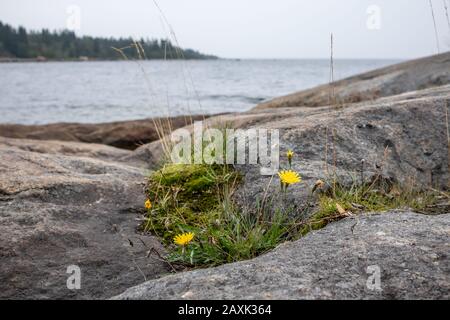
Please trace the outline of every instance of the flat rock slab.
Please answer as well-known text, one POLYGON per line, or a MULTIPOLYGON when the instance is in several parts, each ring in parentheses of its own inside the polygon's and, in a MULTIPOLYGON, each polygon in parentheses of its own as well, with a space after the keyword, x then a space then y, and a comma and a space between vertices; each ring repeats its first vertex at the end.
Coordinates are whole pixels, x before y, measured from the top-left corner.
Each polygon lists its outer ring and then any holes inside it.
POLYGON ((113 146, 119 148, 133 150, 143 144, 152 142, 159 139, 158 129, 155 125, 167 127, 170 120, 170 127, 174 129, 185 126, 195 120, 201 120, 210 116, 196 115, 198 116, 180 116, 168 118, 159 118, 117 122, 93 124, 73 123, 58 123, 42 125, 0 124, 0 136, 11 138, 16 138, 40 140, 54 140, 103 144, 113 146))
POLYGON ((182 273, 147 282, 128 290, 113 299, 365 299, 450 299, 450 261, 449 257, 450 215, 426 216, 408 212, 391 212, 377 215, 367 215, 346 219, 330 225, 324 229, 309 234, 298 241, 282 245, 272 252, 250 261, 225 265, 215 268, 182 273), (378 291, 376 284, 377 270, 379 270, 380 286, 378 291))
MULTIPOLYGON (((0 146, 0 298, 13 299, 85 299, 108 298, 134 285, 168 272, 167 265, 153 256, 147 257, 147 252, 152 248, 162 251, 162 245, 152 236, 141 236, 136 232, 145 199, 142 189, 145 176, 141 170, 122 164, 90 158, 92 146, 78 146, 70 144, 71 150, 85 156, 68 155, 67 143, 45 142, 33 144, 28 141, 3 141, 0 146), (69 290, 66 282, 71 274, 66 274, 68 266, 77 265, 81 270, 81 290, 69 290)), ((108 147, 95 147, 95 152, 105 152, 104 156, 116 156, 115 152, 108 147)))
POLYGON ((7 148, 43 154, 56 155, 61 155, 73 157, 83 157, 90 158, 112 162, 120 162, 121 159, 129 156, 132 152, 132 151, 120 149, 117 148, 99 144, 74 142, 67 142, 51 140, 37 140, 25 139, 5 138, 0 136, 0 148, 7 148))

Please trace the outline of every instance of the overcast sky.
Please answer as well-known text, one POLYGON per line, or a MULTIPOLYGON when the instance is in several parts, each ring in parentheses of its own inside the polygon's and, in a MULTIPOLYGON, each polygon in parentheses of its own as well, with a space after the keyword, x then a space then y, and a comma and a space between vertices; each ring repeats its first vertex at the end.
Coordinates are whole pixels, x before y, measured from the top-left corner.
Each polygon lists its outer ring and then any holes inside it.
MULTIPOLYGON (((429 0, 222 0, 156 0, 171 24, 182 47, 188 47, 227 58, 324 58, 329 56, 330 32, 335 34, 335 58, 411 58, 429 55, 437 52, 437 48, 429 0)), ((98 36, 168 37, 168 33, 160 13, 152 0, 0 0, 0 21, 33 29, 47 28, 52 29, 64 29, 68 25, 79 29, 76 34, 98 36), (73 5, 80 9, 79 25, 77 10, 73 11, 73 5)), ((432 0, 436 17, 441 51, 450 49, 450 27, 445 16, 444 1, 450 6, 450 0, 432 0)))

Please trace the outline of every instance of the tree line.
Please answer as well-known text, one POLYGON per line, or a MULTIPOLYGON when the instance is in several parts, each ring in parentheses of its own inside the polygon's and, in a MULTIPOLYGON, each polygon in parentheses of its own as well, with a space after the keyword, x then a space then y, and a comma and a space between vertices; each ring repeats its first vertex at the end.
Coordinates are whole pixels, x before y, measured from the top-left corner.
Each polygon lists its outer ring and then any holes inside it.
POLYGON ((50 32, 47 28, 40 31, 28 31, 23 27, 15 28, 7 24, 0 22, 0 57, 7 58, 13 58, 30 59, 41 57, 48 59, 67 60, 77 59, 84 57, 90 59, 111 60, 128 58, 133 59, 139 58, 144 59, 214 59, 216 56, 206 55, 191 49, 182 49, 173 45, 170 41, 161 39, 144 39, 134 40, 131 38, 107 38, 86 36, 78 37, 74 32, 66 30, 50 32))

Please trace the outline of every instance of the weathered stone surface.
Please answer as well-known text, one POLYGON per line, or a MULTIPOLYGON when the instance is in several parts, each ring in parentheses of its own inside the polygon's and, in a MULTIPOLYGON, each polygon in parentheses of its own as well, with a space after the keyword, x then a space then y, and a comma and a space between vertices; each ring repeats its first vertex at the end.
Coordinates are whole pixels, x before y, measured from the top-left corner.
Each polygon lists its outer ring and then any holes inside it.
POLYGON ((84 157, 108 161, 120 161, 120 159, 128 156, 133 152, 99 144, 93 144, 73 142, 67 142, 47 140, 47 141, 23 139, 17 139, 0 137, 0 147, 9 147, 10 149, 27 151, 44 154, 63 155, 73 157, 84 157))
MULTIPOLYGON (((290 187, 287 197, 289 201, 282 197, 275 197, 283 204, 293 205, 301 212, 315 182, 319 179, 329 179, 335 171, 341 182, 366 181, 378 174, 409 186, 441 188, 447 186, 449 182, 446 108, 450 114, 450 85, 378 99, 372 102, 364 102, 350 105, 344 108, 324 107, 311 108, 303 107, 255 110, 240 114, 233 114, 210 118, 205 123, 205 127, 223 126, 226 122, 230 127, 241 129, 279 129, 280 135, 281 167, 288 168, 285 152, 291 148, 296 154, 291 167, 302 175, 303 183, 290 187)), ((255 200, 263 198, 266 191, 271 195, 279 193, 279 182, 277 177, 265 176, 260 175, 260 166, 245 165, 237 167, 244 177, 244 182, 236 193, 236 198, 240 205, 249 209, 254 208, 255 200)), ((125 159, 144 169, 156 165, 163 157, 160 141, 140 147, 125 159)))
MULTIPOLYGON (((351 228, 357 222, 350 219, 334 224, 295 243, 286 245, 267 255, 251 261, 167 277, 127 290, 119 299, 353 299, 385 298, 390 299, 448 299, 450 286, 448 253, 449 216, 430 217, 409 213, 362 217, 352 233, 351 228), (378 265, 382 272, 382 292, 367 290, 367 266, 378 265)), ((310 108, 288 108, 255 110, 247 113, 215 117, 207 121, 209 125, 227 123, 236 128, 280 129, 282 154, 290 148, 296 152, 292 167, 303 175, 304 183, 290 188, 287 203, 302 206, 315 180, 326 177, 326 167, 331 174, 336 163, 336 172, 349 183, 349 174, 360 180, 362 168, 361 159, 365 160, 363 172, 364 180, 379 172, 402 182, 422 186, 446 186, 449 178, 445 111, 450 100, 450 86, 443 86, 351 105, 337 110, 332 107, 310 108)), ((254 207, 256 197, 261 198, 271 178, 261 176, 258 167, 240 166, 239 170, 245 175, 244 183, 236 194, 241 206, 254 207)), ((148 159, 158 144, 140 147, 132 157, 140 153, 143 159, 148 159)), ((268 193, 275 195, 279 187, 276 177, 268 193)), ((281 166, 288 167, 285 157, 281 166)))
POLYGON ((349 218, 333 224, 324 229, 309 234, 298 241, 282 245, 272 252, 250 261, 230 264, 211 269, 200 270, 168 276, 164 278, 150 281, 130 289, 113 299, 296 299, 450 299, 450 260, 449 255, 450 215, 432 216, 425 216, 413 213, 392 212, 388 213, 349 218), (371 290, 366 283, 378 266, 380 270, 381 290, 371 290))
MULTIPOLYGON (((153 256, 146 258, 149 248, 163 249, 156 239, 136 233, 144 200, 142 189, 146 173, 161 163, 164 153, 159 140, 130 151, 94 144, 0 138, 0 298, 108 298, 148 279, 154 279, 167 272, 169 267, 153 256), (79 265, 82 272, 82 290, 70 291, 66 287, 68 265, 79 265)), ((315 108, 301 107, 326 104, 328 87, 324 86, 306 99, 279 99, 270 110, 267 105, 245 113, 224 115, 207 119, 205 126, 213 127, 217 125, 244 129, 257 128, 280 130, 281 167, 287 168, 286 150, 291 149, 296 152, 292 167, 302 175, 304 182, 289 189, 288 199, 277 196, 280 202, 302 208, 314 182, 336 171, 343 181, 367 179, 379 173, 409 185, 443 187, 449 182, 446 123, 445 114, 450 102, 450 86, 446 85, 395 95, 406 90, 425 88, 448 82, 448 53, 359 76, 336 84, 337 92, 345 98, 360 90, 362 101, 371 93, 386 97, 350 104, 346 99, 341 108, 323 106, 315 108)), ((357 220, 349 219, 333 224, 294 243, 284 245, 273 252, 254 260, 213 269, 190 272, 152 281, 131 289, 118 298, 231 298, 235 299, 360 298, 449 298, 449 266, 448 255, 449 215, 431 217, 410 213, 393 213, 382 215, 360 217, 358 224, 352 229, 357 220), (382 271, 382 292, 369 292, 365 285, 367 278, 366 267, 370 265, 379 265, 382 271)), ((130 149, 150 136, 150 132, 131 129, 130 123, 93 126, 52 125, 41 127, 16 127, 0 126, 0 135, 41 139, 100 142, 130 149)), ((277 195, 279 188, 277 177, 260 176, 259 166, 237 166, 246 177, 234 196, 243 207, 254 208, 256 199, 261 199, 266 189, 269 194, 277 195)), ((144 128, 153 121, 145 121, 144 128)))
POLYGON ((330 105, 330 101, 335 101, 338 105, 364 101, 370 101, 377 98, 401 94, 407 92, 445 85, 450 83, 450 52, 399 64, 358 75, 336 82, 331 85, 324 85, 314 88, 271 100, 257 106, 256 109, 280 108, 290 107, 313 106, 319 106, 330 105), (335 99, 329 97, 334 90, 335 99))
MULTIPOLYGON (((135 150, 130 154, 125 156, 121 160, 131 165, 142 169, 143 170, 152 170, 159 167, 164 161, 166 157, 164 151, 163 145, 160 140, 147 144, 143 145, 135 150)), ((168 139, 166 136, 164 139, 168 139)))
MULTIPOLYGON (((143 194, 144 172, 130 166, 88 158, 23 150, 24 145, 14 143, 12 147, 3 141, 0 146, 0 298, 37 299, 58 298, 106 298, 119 293, 133 284, 137 284, 167 272, 167 266, 153 257, 145 257, 150 248, 163 249, 154 237, 140 235, 136 232, 145 199, 143 194), (69 276, 66 272, 69 265, 78 265, 81 269, 81 290, 67 290, 66 281, 69 276)), ((56 142, 50 144, 57 149, 56 142)))
MULTIPOLYGON (((266 118, 242 127, 247 128, 280 129, 281 168, 288 168, 286 151, 291 148, 296 154, 292 163, 292 168, 303 176, 303 183, 291 187, 287 195, 289 201, 281 197, 277 197, 282 203, 296 206, 300 212, 311 192, 311 188, 318 179, 329 180, 335 171, 340 181, 346 183, 366 181, 378 174, 399 182, 404 185, 419 188, 429 187, 440 188, 448 186, 450 175, 449 171, 446 117, 446 108, 450 114, 450 86, 444 86, 437 89, 430 89, 384 99, 370 103, 355 104, 338 110, 329 107, 315 108, 289 108, 265 110, 272 112, 274 116, 266 115, 266 118)), ((277 177, 264 176, 260 175, 259 167, 245 165, 238 168, 245 176, 244 183, 235 195, 241 204, 251 206, 257 198, 262 199, 266 189, 270 195, 279 193, 279 183, 277 177)))
MULTIPOLYGON (((22 138, 40 140, 52 140, 82 142, 104 144, 120 148, 133 150, 142 145, 159 139, 158 132, 155 127, 155 122, 159 126, 163 125, 167 131, 168 126, 168 122, 167 118, 153 119, 94 124, 70 123, 59 123, 43 125, 0 124, 0 136, 12 138, 22 138)), ((201 120, 209 116, 180 116, 170 118, 170 126, 174 129, 185 126, 193 120, 201 120)))

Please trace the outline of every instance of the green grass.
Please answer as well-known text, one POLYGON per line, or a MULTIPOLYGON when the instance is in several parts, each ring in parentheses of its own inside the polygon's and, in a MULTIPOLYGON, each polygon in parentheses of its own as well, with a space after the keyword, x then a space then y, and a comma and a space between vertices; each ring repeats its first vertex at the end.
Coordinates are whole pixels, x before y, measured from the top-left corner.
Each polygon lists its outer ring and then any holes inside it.
POLYGON ((327 184, 329 187, 326 192, 319 193, 317 204, 317 209, 305 224, 300 233, 304 236, 311 231, 321 229, 331 222, 342 219, 350 214, 357 214, 363 212, 383 212, 398 209, 410 209, 416 212, 423 213, 432 213, 431 209, 440 199, 439 192, 431 191, 421 191, 412 189, 377 178, 373 182, 363 185, 354 183, 349 187, 333 181, 327 184), (338 204, 346 213, 340 213, 338 209, 338 204))
POLYGON ((242 213, 238 211, 224 211, 218 213, 217 222, 202 226, 196 230, 197 238, 188 247, 185 252, 181 247, 174 250, 169 257, 171 262, 178 262, 184 264, 210 266, 250 259, 269 251, 281 243, 289 239, 290 231, 288 219, 280 214, 276 214, 272 218, 265 220, 261 220, 242 213))
POLYGON ((389 181, 379 179, 367 184, 361 185, 354 182, 349 188, 338 183, 330 190, 322 196, 335 199, 345 210, 363 210, 369 212, 375 212, 386 211, 394 209, 405 208, 420 212, 426 210, 426 208, 436 202, 438 193, 431 191, 424 191, 406 187, 389 181))
POLYGON ((232 200, 233 193, 243 178, 229 165, 180 165, 170 164, 151 174, 148 180, 147 194, 154 206, 147 212, 144 230, 159 236, 168 249, 168 261, 174 264, 190 267, 209 267, 253 258, 269 251, 286 241, 295 240, 313 230, 321 229, 331 222, 363 212, 379 212, 403 208, 409 208, 418 212, 424 212, 438 200, 436 192, 421 192, 410 190, 377 178, 373 182, 362 185, 354 183, 350 186, 341 185, 334 179, 313 196, 317 205, 306 214, 309 218, 303 221, 298 221, 292 211, 288 209, 284 211, 274 210, 271 203, 274 198, 282 196, 282 192, 269 195, 263 205, 259 202, 255 204, 253 212, 247 212, 237 207, 232 200), (173 238, 177 235, 193 231, 195 238, 185 247, 174 245, 173 238))
POLYGON ((292 238, 298 233, 294 231, 293 219, 278 211, 273 213, 268 210, 260 210, 258 214, 247 213, 237 209, 231 199, 234 190, 241 179, 240 175, 229 166, 223 165, 167 165, 152 174, 149 179, 147 191, 149 197, 154 205, 147 215, 145 230, 150 231, 159 236, 170 250, 168 261, 189 266, 214 266, 226 263, 244 260, 253 258, 274 248, 281 243, 292 238), (173 244, 173 236, 192 231, 195 235, 194 240, 185 248, 180 247, 173 244))

